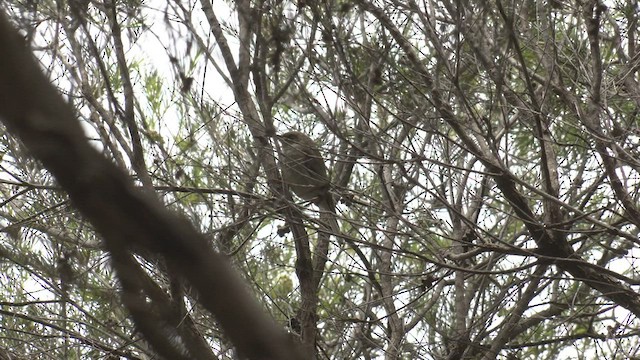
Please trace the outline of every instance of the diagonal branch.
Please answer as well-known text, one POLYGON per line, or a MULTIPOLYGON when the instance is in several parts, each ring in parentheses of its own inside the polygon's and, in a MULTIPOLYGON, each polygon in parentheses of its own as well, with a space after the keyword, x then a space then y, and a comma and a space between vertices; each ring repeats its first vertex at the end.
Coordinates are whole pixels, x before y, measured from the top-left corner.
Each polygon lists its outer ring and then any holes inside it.
POLYGON ((586 262, 578 258, 564 238, 560 236, 556 236, 548 230, 546 226, 537 219, 530 208, 526 199, 517 189, 517 179, 487 150, 488 146, 477 140, 472 139, 466 130, 464 119, 459 119, 449 104, 443 97, 426 67, 420 60, 413 46, 404 36, 382 9, 365 0, 357 0, 358 4, 377 18, 390 33, 405 54, 424 87, 429 89, 429 99, 445 122, 452 128, 470 152, 478 158, 492 176, 497 186, 510 204, 516 214, 524 223, 529 233, 539 246, 541 254, 555 258, 559 267, 568 272, 578 281, 583 281, 593 288, 601 292, 603 296, 626 308, 637 316, 640 316, 640 296, 629 287, 619 282, 608 274, 601 273, 588 266, 586 262), (572 261, 562 261, 562 258, 570 258, 572 261))
POLYGON ((109 248, 129 253, 134 248, 143 248, 166 258, 177 271, 198 291, 202 305, 214 314, 221 327, 243 356, 252 359, 303 359, 282 329, 273 322, 250 295, 240 277, 223 257, 213 251, 207 244, 207 240, 187 222, 172 214, 154 197, 135 189, 129 177, 90 145, 70 106, 64 101, 40 70, 38 64, 4 14, 0 14, 0 48, 4 56, 0 57, 0 117, 11 133, 20 138, 28 150, 51 172, 79 210, 96 228, 109 248))

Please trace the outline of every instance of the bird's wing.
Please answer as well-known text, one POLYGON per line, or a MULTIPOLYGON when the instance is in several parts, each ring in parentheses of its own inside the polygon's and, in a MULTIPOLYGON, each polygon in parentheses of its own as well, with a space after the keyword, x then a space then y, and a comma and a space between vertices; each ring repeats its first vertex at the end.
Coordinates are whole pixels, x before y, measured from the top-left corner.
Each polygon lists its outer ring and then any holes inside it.
POLYGON ((314 148, 304 147, 303 150, 306 156, 304 163, 304 166, 310 171, 310 175, 319 176, 322 180, 326 180, 328 183, 327 169, 323 158, 318 149, 314 148))

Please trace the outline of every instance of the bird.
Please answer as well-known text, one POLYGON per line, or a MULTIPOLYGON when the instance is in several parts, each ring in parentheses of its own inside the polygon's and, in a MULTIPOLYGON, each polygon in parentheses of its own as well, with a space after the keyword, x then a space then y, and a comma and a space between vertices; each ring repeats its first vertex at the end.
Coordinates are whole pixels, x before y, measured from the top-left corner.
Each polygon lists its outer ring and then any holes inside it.
POLYGON ((331 183, 325 163, 316 143, 307 135, 298 131, 291 131, 277 136, 280 140, 282 158, 280 159, 283 182, 287 184, 290 190, 299 197, 316 205, 321 210, 320 223, 338 237, 345 241, 356 253, 364 265, 370 280, 381 295, 383 293, 381 286, 376 277, 370 262, 362 251, 354 241, 341 233, 337 220, 335 203, 330 192, 331 183))
POLYGON ((290 131, 279 136, 281 144, 282 155, 281 162, 281 169, 283 180, 292 192, 302 199, 313 203, 322 211, 335 213, 335 204, 332 196, 330 192, 331 184, 328 174, 328 171, 323 158, 316 144, 310 137, 299 131, 290 131))

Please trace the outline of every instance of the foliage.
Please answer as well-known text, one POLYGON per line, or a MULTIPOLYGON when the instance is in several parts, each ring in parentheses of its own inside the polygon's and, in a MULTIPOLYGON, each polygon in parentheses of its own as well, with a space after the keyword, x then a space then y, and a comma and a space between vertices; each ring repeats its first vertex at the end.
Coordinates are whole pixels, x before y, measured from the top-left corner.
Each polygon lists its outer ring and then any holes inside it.
MULTIPOLYGON (((631 1, 535 2, 367 1, 182 1, 156 2, 71 0, 0 3, 0 7, 24 36, 47 75, 74 108, 91 144, 129 173, 139 186, 154 190, 164 204, 187 219, 210 239, 210 246, 228 257, 267 311, 315 359, 472 359, 639 358, 637 337, 640 307, 636 278, 640 216, 640 91, 637 2, 631 1), (300 129, 317 140, 331 173, 342 235, 356 242, 371 266, 335 235, 325 256, 320 249, 327 238, 316 208, 288 196, 277 171, 278 144, 275 133, 300 129)), ((168 355, 150 343, 131 318, 101 239, 76 211, 50 175, 28 156, 20 143, 5 133, 0 139, 1 168, 0 247, 0 357, 145 359, 168 355)), ((241 358, 193 290, 175 280, 163 260, 140 254, 135 259, 187 320, 166 331, 167 342, 194 358, 241 358), (210 352, 180 349, 195 338, 206 344, 210 352)))

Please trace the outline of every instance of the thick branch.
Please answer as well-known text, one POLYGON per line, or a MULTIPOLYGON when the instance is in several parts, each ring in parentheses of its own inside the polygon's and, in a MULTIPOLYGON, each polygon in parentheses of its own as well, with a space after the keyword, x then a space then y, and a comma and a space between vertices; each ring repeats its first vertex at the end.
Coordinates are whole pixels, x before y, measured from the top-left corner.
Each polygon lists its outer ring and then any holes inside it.
POLYGON ((43 74, 34 58, 4 15, 0 16, 0 49, 4 55, 0 59, 0 118, 14 135, 18 136, 33 155, 44 164, 68 193, 75 205, 103 237, 109 248, 127 251, 133 246, 145 248, 164 256, 199 293, 203 305, 214 314, 225 332, 243 355, 253 359, 302 359, 288 339, 283 330, 264 314, 257 302, 249 295, 243 282, 223 257, 215 253, 207 244, 206 239, 185 221, 171 214, 154 198, 135 189, 128 176, 90 146, 73 112, 43 74))
POLYGON ((489 151, 485 151, 486 144, 478 143, 468 135, 464 120, 458 118, 449 104, 443 97, 425 66, 420 60, 413 46, 393 23, 383 10, 364 0, 358 0, 359 4, 376 17, 389 32, 405 53, 416 73, 420 75, 420 81, 429 91, 429 99, 445 122, 452 128, 467 148, 469 152, 478 157, 489 173, 493 174, 494 181, 517 215, 524 223, 532 238, 536 241, 543 255, 554 257, 558 259, 558 266, 572 275, 576 280, 583 281, 593 288, 601 292, 605 297, 626 308, 637 316, 640 316, 640 296, 631 289, 608 275, 595 271, 575 255, 572 249, 564 238, 552 234, 546 226, 537 219, 530 208, 526 199, 516 188, 517 180, 489 151), (561 258, 571 258, 571 261, 562 261, 561 258))

